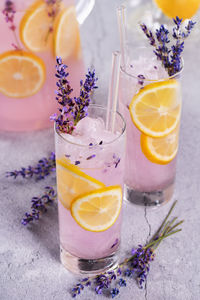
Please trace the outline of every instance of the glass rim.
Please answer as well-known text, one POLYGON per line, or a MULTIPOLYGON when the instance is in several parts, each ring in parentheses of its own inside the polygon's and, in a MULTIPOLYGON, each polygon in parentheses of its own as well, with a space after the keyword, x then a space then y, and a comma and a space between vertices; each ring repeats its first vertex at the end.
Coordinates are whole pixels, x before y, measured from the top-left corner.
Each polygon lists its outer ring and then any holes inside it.
MULTIPOLYGON (((185 59, 181 58, 181 67, 180 71, 179 71, 176 73, 170 76, 164 77, 165 78, 154 79, 148 78, 140 79, 144 82, 160 82, 173 79, 181 74, 184 68, 184 60, 185 59)), ((124 65, 126 66, 121 66, 120 68, 121 72, 128 76, 138 80, 139 79, 137 76, 130 73, 126 71, 126 68, 125 70, 127 64, 124 65)), ((145 47, 141 47, 139 48, 143 48, 145 47)))
MULTIPOLYGON (((121 113, 120 113, 117 111, 109 110, 109 111, 117 114, 121 119, 123 123, 122 130, 120 133, 120 135, 116 137, 112 140, 108 142, 103 143, 101 146, 108 146, 115 142, 116 141, 122 136, 124 135, 126 128, 126 123, 124 118, 121 113)), ((65 137, 63 136, 61 131, 57 128, 56 127, 56 121, 54 124, 54 130, 57 135, 63 140, 70 144, 75 146, 82 147, 84 148, 89 146, 89 144, 85 145, 86 144, 81 144, 73 142, 69 140, 65 137)), ((88 108, 96 108, 94 107, 101 109, 105 111, 107 111, 107 108, 104 106, 96 104, 90 104, 88 108)))

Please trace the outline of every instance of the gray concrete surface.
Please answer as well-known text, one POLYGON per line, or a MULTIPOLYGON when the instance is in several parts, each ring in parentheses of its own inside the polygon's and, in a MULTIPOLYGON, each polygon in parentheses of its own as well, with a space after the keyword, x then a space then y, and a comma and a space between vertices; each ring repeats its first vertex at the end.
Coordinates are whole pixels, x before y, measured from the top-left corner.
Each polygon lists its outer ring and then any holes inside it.
MULTIPOLYGON (((39 132, 23 134, 5 133, 0 133, 0 277, 0 300, 19 300, 23 299, 36 300, 58 300, 71 299, 69 292, 70 287, 77 281, 76 277, 64 269, 60 263, 59 256, 58 224, 56 207, 51 209, 40 221, 29 228, 24 228, 20 223, 23 213, 29 209, 31 197, 39 195, 45 186, 55 183, 54 175, 43 181, 36 183, 32 180, 17 180, 7 179, 4 175, 6 171, 20 168, 35 162, 40 158, 47 155, 54 147, 53 130, 45 130, 39 132)), ((193 39, 190 46, 185 49, 185 68, 183 78, 183 111, 182 118, 175 198, 179 200, 174 214, 185 220, 183 231, 176 236, 170 238, 161 244, 154 262, 152 263, 146 290, 139 290, 134 281, 130 279, 126 288, 122 288, 120 296, 115 299, 158 300, 200 300, 200 257, 199 253, 200 235, 200 185, 199 180, 200 176, 200 98, 199 94, 200 80, 200 57, 199 52, 200 40, 193 39)), ((120 1, 110 0, 97 0, 95 8, 90 17, 85 23, 81 30, 86 66, 94 65, 100 78, 97 102, 105 102, 110 68, 111 51, 119 48, 115 13, 114 9, 120 1)), ((133 206, 125 205, 122 238, 121 256, 123 256, 139 243, 144 243, 151 233, 156 230, 172 203, 155 210, 147 210, 133 206)), ((105 299, 105 296, 98 296, 88 289, 78 298, 85 300, 105 299)))

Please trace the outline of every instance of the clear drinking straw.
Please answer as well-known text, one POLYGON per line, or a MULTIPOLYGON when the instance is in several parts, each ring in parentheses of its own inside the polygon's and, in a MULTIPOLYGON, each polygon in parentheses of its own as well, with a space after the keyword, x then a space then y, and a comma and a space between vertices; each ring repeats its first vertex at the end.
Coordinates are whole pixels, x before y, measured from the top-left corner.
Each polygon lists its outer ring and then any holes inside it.
POLYGON ((126 31, 126 6, 122 5, 117 8, 117 9, 118 28, 119 28, 120 43, 121 57, 122 55, 121 62, 121 66, 124 68, 126 64, 126 52, 125 54, 126 46, 126 40, 127 36, 126 31))
POLYGON ((109 88, 108 98, 107 107, 106 125, 106 129, 108 130, 111 130, 111 132, 114 132, 115 122, 116 114, 118 99, 119 79, 120 70, 121 54, 119 51, 116 51, 112 53, 112 61, 111 78, 109 88))

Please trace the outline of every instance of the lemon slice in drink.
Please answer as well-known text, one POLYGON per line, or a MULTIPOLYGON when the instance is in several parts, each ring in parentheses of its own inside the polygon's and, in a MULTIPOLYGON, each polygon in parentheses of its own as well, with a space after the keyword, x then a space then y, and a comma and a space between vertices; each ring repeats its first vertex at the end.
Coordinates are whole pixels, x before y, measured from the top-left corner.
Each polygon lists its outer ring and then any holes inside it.
POLYGON ((177 126, 177 127, 173 132, 168 135, 164 137, 158 138, 154 138, 147 136, 143 134, 141 136, 141 148, 146 157, 152 162, 154 163, 161 164, 167 164, 172 161, 175 157, 177 153, 178 149, 178 144, 179 126, 177 126))
POLYGON ((197 11, 200 5, 200 0, 154 0, 157 5, 162 11, 165 15, 171 18, 175 18, 177 16, 180 18, 187 19, 192 17, 197 11))
POLYGON ((49 31, 50 27, 52 27, 52 20, 48 15, 48 8, 46 3, 42 0, 37 0, 39 1, 34 2, 27 10, 25 14, 21 20, 20 25, 19 32, 20 30, 20 38, 25 46, 30 50, 34 52, 37 52, 44 51, 51 48, 52 46, 52 35, 49 31))
POLYGON ((74 56, 72 55, 78 56, 80 52, 80 36, 78 23, 76 17, 75 7, 73 6, 69 6, 61 11, 59 15, 57 17, 55 21, 54 28, 54 33, 53 37, 54 43, 53 42, 54 48, 54 54, 63 58, 64 59, 68 58, 70 56, 74 56))
POLYGON ((95 232, 99 232, 104 231, 111 227, 116 221, 118 217, 121 210, 122 200, 122 192, 121 187, 117 185, 118 186, 113 186, 102 188, 75 198, 71 205, 71 213, 73 217, 80 226, 86 230, 95 232))
POLYGON ((131 116, 132 120, 135 125, 140 131, 146 135, 153 137, 162 137, 167 135, 174 130, 179 122, 181 110, 179 84, 175 79, 165 81, 153 83, 147 85, 136 94, 133 98, 130 104, 129 109, 131 116))
POLYGON ((90 176, 81 171, 77 166, 68 163, 63 159, 59 159, 61 160, 56 160, 57 183, 57 187, 58 195, 59 199, 65 208, 69 209, 72 201, 74 198, 81 194, 95 190, 106 186, 101 182, 90 176))
POLYGON ((31 96, 39 91, 43 85, 45 80, 45 74, 46 74, 44 62, 40 58, 33 54, 24 51, 18 50, 13 50, 15 51, 10 51, 0 54, 0 91, 7 96, 17 98, 21 98, 31 96))

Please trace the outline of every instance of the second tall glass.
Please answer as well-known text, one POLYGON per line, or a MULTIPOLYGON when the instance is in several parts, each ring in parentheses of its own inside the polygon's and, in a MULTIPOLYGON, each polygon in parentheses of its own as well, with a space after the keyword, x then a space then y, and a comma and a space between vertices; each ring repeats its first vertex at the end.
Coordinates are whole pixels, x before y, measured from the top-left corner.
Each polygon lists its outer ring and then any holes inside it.
POLYGON ((128 57, 126 63, 121 69, 119 96, 120 110, 124 116, 127 123, 127 151, 125 181, 125 198, 130 201, 136 204, 151 206, 159 205, 171 199, 174 191, 174 186, 176 170, 176 161, 178 146, 179 129, 181 109, 180 73, 170 77, 168 75, 156 58, 149 55, 145 48, 138 48, 132 47, 129 52, 135 60, 128 57))

